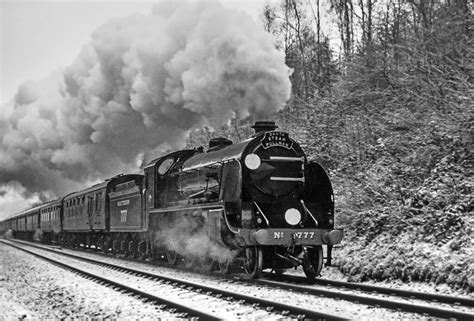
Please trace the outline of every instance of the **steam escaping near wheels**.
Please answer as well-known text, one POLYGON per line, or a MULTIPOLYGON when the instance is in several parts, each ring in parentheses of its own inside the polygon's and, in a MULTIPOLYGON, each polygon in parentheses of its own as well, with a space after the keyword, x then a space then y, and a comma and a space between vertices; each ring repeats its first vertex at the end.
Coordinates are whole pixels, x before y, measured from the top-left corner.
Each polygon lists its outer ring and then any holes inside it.
POLYGON ((229 249, 229 248, 212 240, 211 239, 205 222, 188 215, 175 215, 172 220, 169 217, 160 219, 159 230, 155 233, 154 242, 157 247, 166 249, 166 251, 184 258, 194 258, 198 260, 204 260, 208 258, 220 263, 231 262, 238 253, 229 249))
POLYGON ((120 172, 132 172, 138 169, 146 156, 162 150, 182 148, 189 131, 204 125, 217 126, 228 122, 232 117, 245 118, 251 115, 256 118, 268 118, 283 107, 290 95, 289 69, 284 62, 284 54, 275 50, 273 38, 245 14, 227 9, 217 2, 187 2, 163 1, 154 7, 150 15, 135 14, 107 22, 92 34, 90 42, 84 45, 76 60, 67 68, 38 82, 26 82, 20 86, 13 101, 1 109, 7 112, 0 116, 0 186, 16 180, 29 193, 40 193, 44 198, 51 199, 66 191, 77 190, 85 185, 120 172))

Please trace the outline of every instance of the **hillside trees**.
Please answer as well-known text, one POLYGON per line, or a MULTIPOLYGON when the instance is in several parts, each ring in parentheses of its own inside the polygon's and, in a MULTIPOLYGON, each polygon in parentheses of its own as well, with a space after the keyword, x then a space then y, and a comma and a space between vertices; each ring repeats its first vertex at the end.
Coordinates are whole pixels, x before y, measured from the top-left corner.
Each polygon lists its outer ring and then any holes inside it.
POLYGON ((428 7, 416 2, 391 1, 377 9, 372 31, 366 30, 363 34, 374 33, 373 41, 362 38, 351 57, 345 57, 344 74, 335 85, 335 94, 330 101, 328 111, 338 115, 340 125, 331 137, 339 141, 335 145, 341 147, 331 152, 335 159, 346 159, 352 168, 370 166, 385 159, 396 164, 403 179, 389 180, 399 185, 395 189, 406 187, 407 182, 418 184, 429 175, 435 164, 458 145, 467 145, 471 138, 469 125, 472 121, 472 66, 473 46, 471 34, 465 27, 473 17, 464 10, 465 3, 461 1, 432 4, 428 7))
POLYGON ((329 38, 324 33, 320 25, 320 1, 318 0, 314 3, 308 1, 296 0, 285 0, 278 6, 266 6, 262 15, 263 24, 268 31, 274 34, 277 40, 276 47, 285 52, 286 60, 287 65, 293 69, 293 73, 291 77, 293 88, 293 95, 296 100, 295 104, 299 104, 299 101, 305 101, 314 95, 315 91, 326 94, 331 90, 331 78, 336 72, 332 57, 332 53, 329 47, 329 38))

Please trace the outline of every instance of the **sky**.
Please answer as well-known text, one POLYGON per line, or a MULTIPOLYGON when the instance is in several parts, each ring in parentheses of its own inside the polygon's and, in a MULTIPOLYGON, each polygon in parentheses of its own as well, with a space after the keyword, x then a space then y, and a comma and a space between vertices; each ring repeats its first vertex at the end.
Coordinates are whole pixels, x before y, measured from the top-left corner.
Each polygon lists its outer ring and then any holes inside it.
MULTIPOLYGON (((149 14, 153 5, 153 1, 136 0, 132 1, 92 0, 81 1, 63 0, 50 1, 34 0, 0 0, 0 105, 12 99, 19 85, 27 80, 39 80, 49 76, 53 72, 71 64, 80 51, 82 45, 88 42, 93 31, 112 18, 125 16, 135 13, 149 14)), ((256 20, 266 2, 276 2, 272 0, 220 0, 227 6, 246 12, 256 20)))

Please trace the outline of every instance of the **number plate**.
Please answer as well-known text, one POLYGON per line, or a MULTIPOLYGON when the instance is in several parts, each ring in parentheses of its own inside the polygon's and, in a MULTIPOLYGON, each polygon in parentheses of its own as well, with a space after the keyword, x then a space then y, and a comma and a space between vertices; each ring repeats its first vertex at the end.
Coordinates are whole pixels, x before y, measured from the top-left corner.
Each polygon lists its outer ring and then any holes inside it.
POLYGON ((296 239, 314 239, 315 233, 313 232, 296 232, 294 233, 293 234, 293 238, 296 239))
MULTIPOLYGON (((314 239, 315 237, 315 232, 308 232, 304 231, 306 232, 295 232, 291 233, 293 239, 314 239)), ((281 231, 283 232, 273 232, 273 238, 276 239, 281 239, 285 238, 285 232, 281 231)))

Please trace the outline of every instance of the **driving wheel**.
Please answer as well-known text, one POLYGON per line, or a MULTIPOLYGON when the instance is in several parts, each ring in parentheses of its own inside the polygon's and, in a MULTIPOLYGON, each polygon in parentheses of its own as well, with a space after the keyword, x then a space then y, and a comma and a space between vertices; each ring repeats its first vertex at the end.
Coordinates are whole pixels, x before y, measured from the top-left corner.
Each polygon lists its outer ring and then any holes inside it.
POLYGON ((259 277, 262 271, 263 263, 263 254, 261 248, 257 246, 251 246, 253 247, 246 248, 244 254, 245 255, 244 262, 244 268, 246 275, 250 278, 254 279, 259 277))
POLYGON ((322 247, 320 244, 319 246, 309 247, 304 248, 303 266, 303 270, 305 274, 309 280, 313 280, 315 277, 319 275, 322 269, 323 263, 323 252, 322 247))

